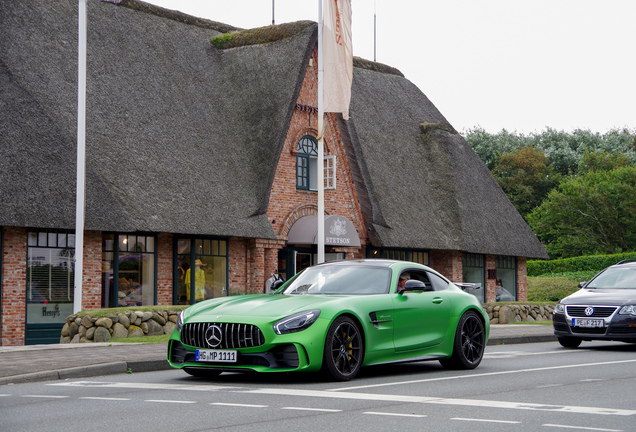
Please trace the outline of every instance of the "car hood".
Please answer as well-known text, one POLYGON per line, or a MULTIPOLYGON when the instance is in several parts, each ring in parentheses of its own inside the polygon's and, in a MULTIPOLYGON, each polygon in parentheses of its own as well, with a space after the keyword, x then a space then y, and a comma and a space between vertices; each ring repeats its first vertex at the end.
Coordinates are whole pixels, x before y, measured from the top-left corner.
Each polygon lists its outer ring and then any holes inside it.
POLYGON ((582 289, 565 298, 560 302, 563 304, 577 304, 612 305, 636 304, 636 289, 582 289))
POLYGON ((281 318, 297 312, 314 309, 320 309, 328 304, 336 302, 345 302, 351 296, 317 295, 292 295, 270 294, 261 294, 257 295, 242 295, 213 299, 196 304, 187 309, 184 315, 185 320, 194 319, 198 321, 225 321, 221 318, 244 316, 270 318, 281 318))

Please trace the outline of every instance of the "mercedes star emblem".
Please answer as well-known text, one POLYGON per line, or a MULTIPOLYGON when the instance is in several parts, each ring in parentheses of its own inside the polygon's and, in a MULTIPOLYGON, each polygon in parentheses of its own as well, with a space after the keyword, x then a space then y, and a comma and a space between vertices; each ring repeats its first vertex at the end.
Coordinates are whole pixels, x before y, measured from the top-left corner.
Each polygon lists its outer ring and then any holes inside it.
POLYGON ((205 339, 208 345, 212 348, 216 348, 221 345, 222 339, 222 332, 221 328, 216 325, 210 325, 207 329, 205 333, 205 339))

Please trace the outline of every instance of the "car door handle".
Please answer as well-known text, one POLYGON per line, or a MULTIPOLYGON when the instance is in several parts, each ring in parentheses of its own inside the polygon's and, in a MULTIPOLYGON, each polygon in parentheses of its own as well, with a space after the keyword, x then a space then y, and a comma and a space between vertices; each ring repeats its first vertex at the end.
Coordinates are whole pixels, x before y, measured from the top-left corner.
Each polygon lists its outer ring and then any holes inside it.
POLYGON ((432 298, 432 302, 435 304, 440 304, 445 300, 442 298, 437 297, 433 299, 432 298))

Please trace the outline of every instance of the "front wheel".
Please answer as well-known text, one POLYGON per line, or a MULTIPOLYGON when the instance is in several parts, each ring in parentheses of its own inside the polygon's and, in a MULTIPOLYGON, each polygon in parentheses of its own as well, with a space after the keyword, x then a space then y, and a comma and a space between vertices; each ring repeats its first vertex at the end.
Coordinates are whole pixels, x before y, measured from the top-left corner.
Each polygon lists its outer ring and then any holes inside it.
POLYGON ((483 322, 477 314, 472 311, 467 311, 460 319, 456 331, 452 355, 449 359, 440 360, 440 363, 447 369, 474 369, 481 363, 485 349, 485 330, 483 322))
POLYGON ((361 365, 364 351, 363 347, 362 336, 356 323, 350 317, 342 316, 336 319, 330 327, 326 338, 323 357, 323 371, 331 378, 338 381, 347 381, 353 378, 358 372, 361 365))
POLYGON ((573 337, 557 337, 557 339, 560 345, 566 348, 576 348, 582 343, 582 339, 581 338, 573 337))

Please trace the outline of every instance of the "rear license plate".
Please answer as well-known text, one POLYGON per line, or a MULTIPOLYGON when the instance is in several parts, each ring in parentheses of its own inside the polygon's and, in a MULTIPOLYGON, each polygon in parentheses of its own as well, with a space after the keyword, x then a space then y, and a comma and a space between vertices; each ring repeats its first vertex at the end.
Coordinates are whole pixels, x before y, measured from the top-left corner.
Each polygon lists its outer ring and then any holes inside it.
POLYGON ((212 362, 233 363, 237 362, 237 351, 233 350, 196 350, 196 361, 207 362, 212 362))
POLYGON ((572 326, 575 327, 597 328, 601 328, 604 327, 605 323, 603 319, 597 319, 577 318, 573 318, 572 321, 572 326))

